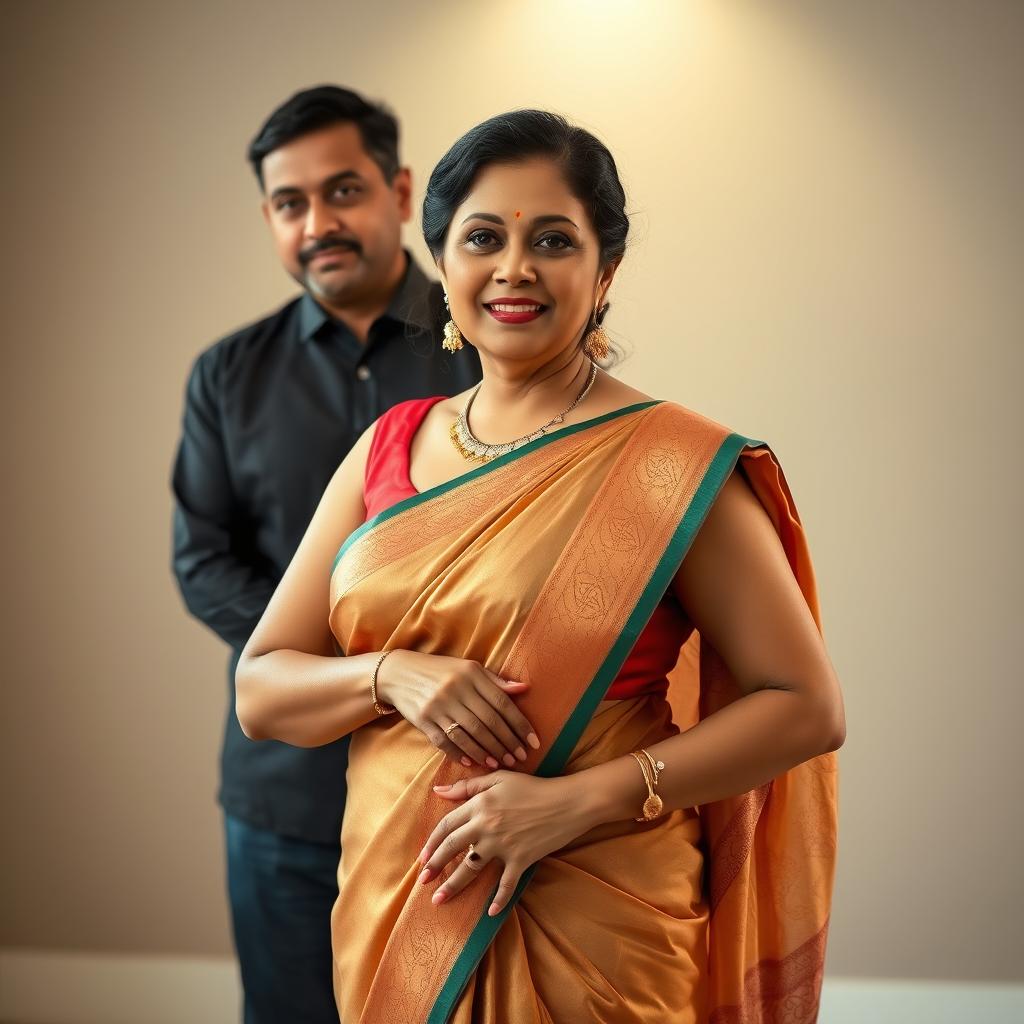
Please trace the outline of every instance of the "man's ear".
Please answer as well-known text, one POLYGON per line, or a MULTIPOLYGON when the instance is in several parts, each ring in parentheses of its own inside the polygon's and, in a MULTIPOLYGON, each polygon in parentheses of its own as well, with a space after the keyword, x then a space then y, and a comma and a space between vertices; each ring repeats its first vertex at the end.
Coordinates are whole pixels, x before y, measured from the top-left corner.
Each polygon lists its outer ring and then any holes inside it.
POLYGON ((265 197, 261 202, 260 207, 265 220, 269 227, 271 216, 270 205, 268 200, 265 197))
POLYGON ((391 185, 396 197, 402 222, 407 223, 412 219, 412 176, 410 168, 404 167, 397 170, 391 185))

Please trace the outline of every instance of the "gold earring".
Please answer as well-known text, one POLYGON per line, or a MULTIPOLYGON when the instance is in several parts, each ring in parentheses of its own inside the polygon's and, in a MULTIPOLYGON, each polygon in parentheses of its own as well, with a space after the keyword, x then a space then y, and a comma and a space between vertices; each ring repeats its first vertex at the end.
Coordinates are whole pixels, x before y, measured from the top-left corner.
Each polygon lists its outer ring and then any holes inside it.
POLYGON ((459 350, 463 347, 463 337, 459 329, 450 316, 450 311, 448 293, 443 291, 445 308, 449 311, 449 319, 444 327, 444 338, 442 342, 442 347, 448 352, 453 353, 459 350))
POLYGON ((449 319, 444 328, 444 338, 442 342, 442 348, 449 352, 453 353, 463 348, 463 338, 459 329, 453 320, 449 319))
POLYGON ((596 323, 594 328, 586 336, 583 347, 584 351, 593 361, 598 362, 606 359, 609 353, 609 339, 602 326, 596 323))

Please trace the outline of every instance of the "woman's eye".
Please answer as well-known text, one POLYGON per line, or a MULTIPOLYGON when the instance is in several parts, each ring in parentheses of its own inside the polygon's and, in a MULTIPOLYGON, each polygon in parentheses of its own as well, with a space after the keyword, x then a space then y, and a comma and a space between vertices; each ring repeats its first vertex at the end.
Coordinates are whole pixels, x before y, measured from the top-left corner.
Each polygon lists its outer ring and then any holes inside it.
POLYGON ((485 230, 479 230, 471 233, 467 238, 467 243, 479 247, 485 246, 491 244, 495 239, 493 232, 485 230))
POLYGON ((572 248, 572 243, 565 235, 547 235, 538 240, 537 245, 545 248, 557 250, 572 248))

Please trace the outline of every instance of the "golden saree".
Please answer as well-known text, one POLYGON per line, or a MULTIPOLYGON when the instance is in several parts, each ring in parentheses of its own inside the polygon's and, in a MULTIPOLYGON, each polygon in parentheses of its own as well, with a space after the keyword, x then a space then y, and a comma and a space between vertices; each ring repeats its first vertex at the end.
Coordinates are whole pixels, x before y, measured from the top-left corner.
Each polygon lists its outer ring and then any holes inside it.
MULTIPOLYGON (((410 724, 393 715, 360 728, 352 737, 337 901, 332 916, 336 998, 342 1024, 648 1022, 731 1024, 805 1023, 817 1019, 837 839, 835 754, 815 758, 747 794, 667 815, 653 823, 619 822, 601 826, 537 863, 525 874, 510 905, 494 919, 485 914, 501 871, 493 862, 459 896, 435 908, 429 900, 436 885, 417 885, 419 849, 449 805, 430 789, 474 772, 449 761, 410 724)), ((505 677, 532 684, 517 701, 542 741, 521 769, 546 776, 576 772, 689 728, 739 693, 721 657, 695 633, 683 648, 667 700, 649 696, 602 704, 602 699, 676 571, 722 484, 739 464, 771 517, 811 611, 819 620, 813 574, 800 521, 778 462, 767 447, 678 405, 650 401, 566 428, 380 513, 346 539, 331 576, 331 628, 348 655, 394 647, 474 659, 505 677)))

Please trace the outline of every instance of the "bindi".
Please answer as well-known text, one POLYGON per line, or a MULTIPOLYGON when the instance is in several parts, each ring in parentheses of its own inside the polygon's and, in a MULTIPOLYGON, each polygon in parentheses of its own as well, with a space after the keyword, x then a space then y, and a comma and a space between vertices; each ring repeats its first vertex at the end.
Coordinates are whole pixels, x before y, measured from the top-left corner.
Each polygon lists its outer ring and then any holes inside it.
POLYGON ((516 220, 520 219, 522 215, 521 211, 517 210, 516 210, 514 214, 516 220))

